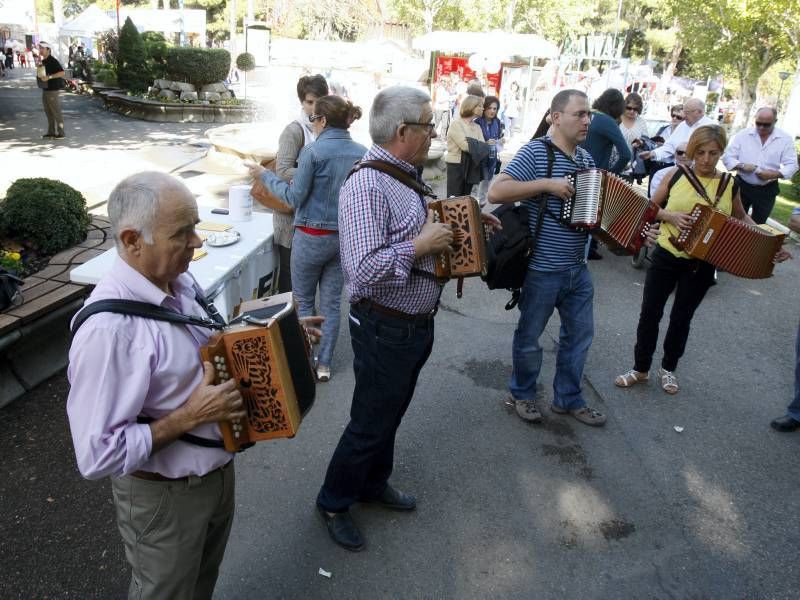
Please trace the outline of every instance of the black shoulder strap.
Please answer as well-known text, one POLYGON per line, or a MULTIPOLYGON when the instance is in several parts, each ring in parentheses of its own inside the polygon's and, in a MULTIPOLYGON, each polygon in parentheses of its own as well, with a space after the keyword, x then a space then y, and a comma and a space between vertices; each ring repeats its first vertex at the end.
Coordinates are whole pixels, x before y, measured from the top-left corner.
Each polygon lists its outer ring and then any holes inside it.
MULTIPOLYGON (((547 194, 539 194, 537 217, 532 236, 532 242, 530 252, 529 259, 533 257, 537 244, 540 231, 543 223, 544 215, 547 210, 547 194)), ((551 178, 555 159, 555 154, 550 142, 545 138, 537 138, 544 143, 547 153, 547 178, 551 178)), ((513 289, 511 298, 505 306, 505 310, 511 310, 518 304, 521 293, 521 289, 513 289)))
POLYGON ((212 313, 208 308, 204 298, 202 302, 198 301, 212 316, 208 318, 180 314, 157 305, 140 301, 117 299, 109 299, 91 303, 80 310, 74 319, 71 332, 73 338, 79 328, 89 317, 101 312, 110 312, 118 314, 124 314, 157 320, 167 321, 178 324, 199 326, 214 329, 222 329, 225 325, 215 308, 212 313))
POLYGON ((677 169, 670 179, 668 184, 667 191, 667 196, 665 199, 663 206, 659 207, 665 210, 669 200, 669 195, 671 190, 681 177, 683 177, 685 173, 681 166, 677 164, 677 169))
POLYGON ((713 204, 707 193, 694 172, 691 168, 680 164, 679 168, 683 170, 688 180, 697 193, 709 204, 713 204))
POLYGON ((392 177, 404 185, 410 188, 422 196, 427 196, 436 199, 436 195, 428 185, 418 181, 410 175, 395 165, 385 161, 375 160, 365 160, 356 162, 348 174, 346 180, 355 173, 364 168, 371 168, 382 172, 392 177))

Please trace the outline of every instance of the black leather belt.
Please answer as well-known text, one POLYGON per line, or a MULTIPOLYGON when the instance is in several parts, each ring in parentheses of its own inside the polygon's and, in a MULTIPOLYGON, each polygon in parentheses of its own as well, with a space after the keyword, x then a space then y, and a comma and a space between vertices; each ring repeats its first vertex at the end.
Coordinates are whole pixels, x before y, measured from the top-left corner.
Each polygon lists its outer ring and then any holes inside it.
POLYGON ((426 322, 433 318, 437 312, 435 309, 426 313, 415 313, 417 314, 408 313, 379 304, 371 300, 366 299, 362 299, 355 303, 358 307, 368 311, 370 310, 383 315, 411 322, 426 322))
MULTIPOLYGON (((172 478, 164 476, 159 473, 138 470, 130 474, 130 476, 143 480, 165 482, 187 482, 190 476, 187 476, 172 478)), ((202 478, 207 477, 219 471, 223 471, 234 463, 232 459, 228 463, 209 472, 204 475, 200 476, 202 478)))

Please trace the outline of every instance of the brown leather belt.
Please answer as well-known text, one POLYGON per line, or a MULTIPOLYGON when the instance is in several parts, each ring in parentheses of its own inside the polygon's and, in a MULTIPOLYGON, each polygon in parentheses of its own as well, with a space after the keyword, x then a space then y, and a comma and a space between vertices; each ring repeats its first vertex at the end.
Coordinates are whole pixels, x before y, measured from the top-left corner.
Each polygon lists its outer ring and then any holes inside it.
POLYGON ((420 313, 414 314, 408 313, 384 306, 368 299, 361 299, 355 304, 365 310, 370 310, 387 316, 413 322, 421 322, 430 320, 435 316, 436 310, 425 313, 420 313))
MULTIPOLYGON (((143 480, 165 482, 186 482, 190 476, 185 476, 176 478, 172 478, 164 476, 158 473, 138 470, 130 474, 130 476, 143 480)), ((200 477, 203 478, 225 469, 234 462, 231 460, 226 464, 211 471, 200 477)))

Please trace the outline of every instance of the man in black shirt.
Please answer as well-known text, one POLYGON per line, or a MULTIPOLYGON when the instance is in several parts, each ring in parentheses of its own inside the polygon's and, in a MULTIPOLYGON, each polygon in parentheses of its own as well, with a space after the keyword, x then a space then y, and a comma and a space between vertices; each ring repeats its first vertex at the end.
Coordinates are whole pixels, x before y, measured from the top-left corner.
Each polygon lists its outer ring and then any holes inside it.
POLYGON ((39 50, 45 72, 38 75, 43 92, 43 102, 44 110, 48 120, 48 132, 42 137, 46 139, 55 138, 64 138, 64 129, 60 98, 61 91, 65 86, 65 75, 62 65, 52 56, 50 44, 43 42, 38 42, 39 50))

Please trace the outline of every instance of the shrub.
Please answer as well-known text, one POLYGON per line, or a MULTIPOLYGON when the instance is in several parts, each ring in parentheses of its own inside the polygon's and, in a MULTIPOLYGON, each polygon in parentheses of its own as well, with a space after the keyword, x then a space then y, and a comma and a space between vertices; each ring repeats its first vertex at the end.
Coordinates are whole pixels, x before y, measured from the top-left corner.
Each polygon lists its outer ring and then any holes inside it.
POLYGON ((245 52, 239 55, 236 60, 236 65, 239 70, 246 72, 253 70, 256 66, 255 61, 255 57, 250 53, 245 52))
POLYGON ((132 20, 128 17, 120 32, 117 77, 119 85, 126 89, 137 92, 145 91, 152 82, 152 78, 147 66, 146 53, 144 43, 132 20))
POLYGON ((46 178, 25 178, 16 180, 8 189, 5 200, 0 205, 0 229, 7 236, 30 245, 40 252, 47 254, 52 254, 81 242, 86 236, 90 222, 90 218, 86 208, 86 201, 81 193, 64 183, 46 178))
POLYGON ((148 59, 148 71, 152 79, 163 79, 166 74, 166 63, 169 46, 163 34, 159 32, 147 31, 141 34, 142 39, 148 59))
POLYGON ((167 78, 174 81, 188 82, 198 86, 221 81, 225 79, 229 73, 231 60, 230 53, 223 49, 212 49, 185 47, 174 47, 167 50, 167 78))

